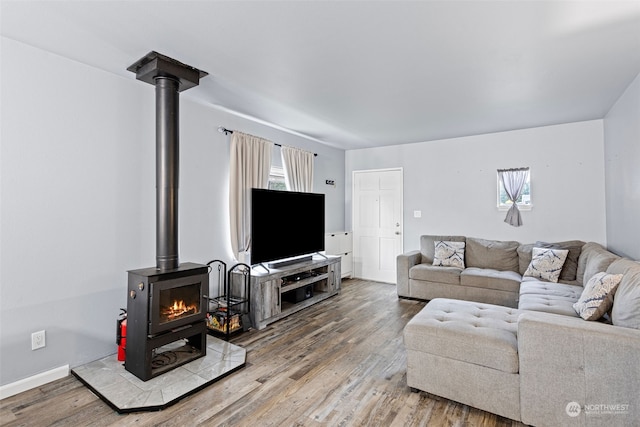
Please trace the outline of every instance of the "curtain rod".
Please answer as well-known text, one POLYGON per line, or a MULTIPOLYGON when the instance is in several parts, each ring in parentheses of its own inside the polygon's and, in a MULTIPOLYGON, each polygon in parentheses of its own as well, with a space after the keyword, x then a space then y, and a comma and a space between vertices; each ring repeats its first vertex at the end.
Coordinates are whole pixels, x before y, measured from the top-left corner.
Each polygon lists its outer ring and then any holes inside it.
POLYGON ((519 168, 501 169, 497 169, 498 172, 502 172, 519 171, 525 171, 531 169, 528 167, 521 167, 519 168))
MULTIPOLYGON (((226 135, 232 134, 235 132, 232 130, 230 130, 222 126, 219 126, 218 128, 218 132, 223 133, 226 135)), ((275 146, 282 147, 282 145, 277 143, 274 143, 275 146)), ((314 157, 315 156, 319 155, 317 153, 313 153, 314 157)))

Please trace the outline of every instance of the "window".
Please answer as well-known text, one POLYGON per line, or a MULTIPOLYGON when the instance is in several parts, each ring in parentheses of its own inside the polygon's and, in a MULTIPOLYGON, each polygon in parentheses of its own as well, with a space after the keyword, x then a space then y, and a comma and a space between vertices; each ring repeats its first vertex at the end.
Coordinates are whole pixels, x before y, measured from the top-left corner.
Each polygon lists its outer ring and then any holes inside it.
MULTIPOLYGON (((531 209, 531 195, 530 176, 528 172, 522 193, 516 202, 520 210, 527 210, 531 209)), ((497 188, 498 186, 497 195, 497 206, 499 210, 507 210, 511 207, 512 203, 509 198, 504 188, 504 186, 500 178, 500 174, 498 172, 497 179, 497 188)))
POLYGON ((281 166, 272 166, 270 170, 269 178, 268 189, 273 190, 277 190, 286 191, 287 189, 285 181, 284 170, 281 166))

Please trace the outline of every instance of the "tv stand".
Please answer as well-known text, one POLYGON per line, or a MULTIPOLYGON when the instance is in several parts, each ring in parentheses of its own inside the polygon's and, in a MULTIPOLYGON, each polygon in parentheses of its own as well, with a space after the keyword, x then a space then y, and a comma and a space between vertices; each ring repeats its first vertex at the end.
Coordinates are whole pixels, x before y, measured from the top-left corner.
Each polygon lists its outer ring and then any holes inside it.
POLYGON ((294 264, 273 268, 266 272, 261 269, 252 268, 250 282, 250 314, 253 326, 257 329, 263 329, 269 324, 326 299, 339 293, 341 284, 341 258, 336 256, 325 256, 314 255, 310 260, 304 261, 299 260, 294 264))

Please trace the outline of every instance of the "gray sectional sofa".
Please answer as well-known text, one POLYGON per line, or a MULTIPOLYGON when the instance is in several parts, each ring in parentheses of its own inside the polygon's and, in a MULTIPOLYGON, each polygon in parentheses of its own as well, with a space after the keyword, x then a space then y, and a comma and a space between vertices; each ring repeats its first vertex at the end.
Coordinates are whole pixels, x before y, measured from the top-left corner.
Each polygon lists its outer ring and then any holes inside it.
POLYGON ((640 425, 640 263, 613 254, 597 243, 572 242, 524 244, 453 236, 421 236, 421 250, 398 256, 398 296, 431 300, 408 324, 403 332, 407 355, 407 382, 410 387, 459 402, 531 425, 542 426, 629 426, 640 425), (601 271, 618 276, 619 283, 609 297, 612 301, 611 313, 596 321, 583 320, 573 307, 583 293, 583 286, 601 271), (525 276, 534 247, 562 247, 569 250, 558 283, 525 276), (435 241, 465 241, 465 268, 433 266, 435 241))

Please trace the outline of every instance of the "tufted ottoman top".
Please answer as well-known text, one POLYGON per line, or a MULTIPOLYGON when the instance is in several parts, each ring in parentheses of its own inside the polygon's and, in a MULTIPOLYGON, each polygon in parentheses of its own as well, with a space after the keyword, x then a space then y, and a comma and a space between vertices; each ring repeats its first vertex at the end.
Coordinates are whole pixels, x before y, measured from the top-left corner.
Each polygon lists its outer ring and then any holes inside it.
POLYGON ((518 373, 519 366, 517 348, 517 320, 522 311, 513 308, 467 301, 448 299, 433 299, 420 312, 409 321, 404 330, 404 341, 407 349, 419 351, 474 364, 510 373, 518 373))

